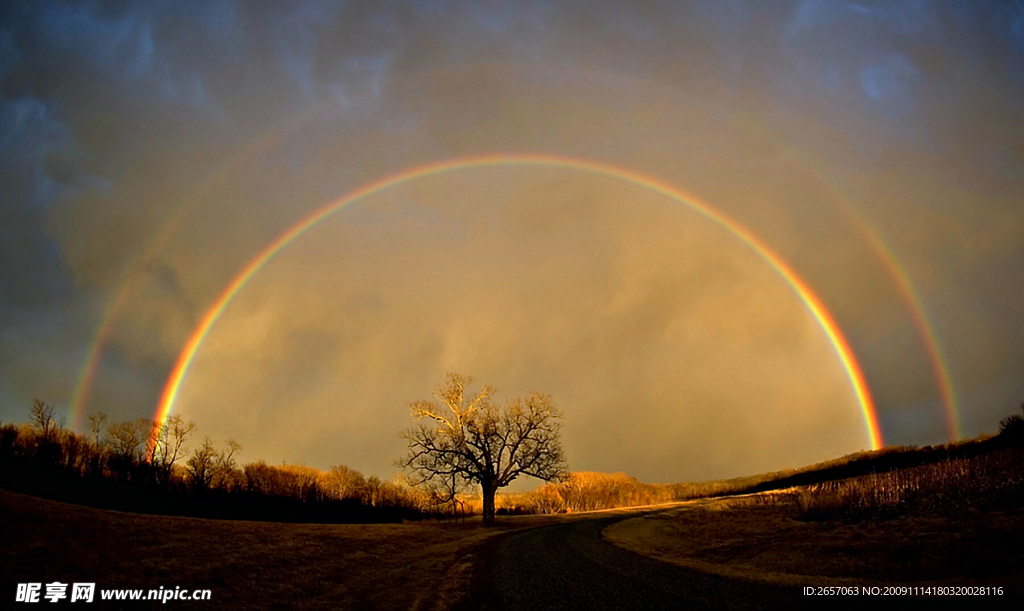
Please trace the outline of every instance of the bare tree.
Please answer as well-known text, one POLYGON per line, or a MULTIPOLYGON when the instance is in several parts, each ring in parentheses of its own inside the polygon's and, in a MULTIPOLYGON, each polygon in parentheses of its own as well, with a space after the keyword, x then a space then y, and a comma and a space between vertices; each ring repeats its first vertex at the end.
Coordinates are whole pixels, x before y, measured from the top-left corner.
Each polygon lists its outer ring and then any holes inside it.
POLYGON ((150 459, 164 482, 169 482, 174 465, 182 453, 182 448, 188 437, 197 430, 197 425, 191 421, 186 422, 180 415, 175 414, 167 418, 163 423, 156 427, 151 435, 155 436, 150 459))
POLYGON ((218 453, 214 446, 213 441, 208 437, 204 437, 202 444, 192 452, 191 456, 187 462, 187 466, 190 482, 195 489, 200 490, 204 490, 208 488, 212 482, 214 471, 214 467, 218 453))
POLYGON ((235 454, 241 451, 242 447, 235 439, 232 438, 227 440, 227 449, 221 451, 217 465, 218 469, 222 471, 230 471, 236 469, 236 463, 234 459, 235 454))
POLYGON ((41 439, 47 442, 56 441, 57 431, 63 427, 63 418, 58 417, 56 410, 51 404, 46 403, 36 398, 30 411, 30 416, 32 424, 39 431, 41 439))
POLYGON ((186 465, 190 484, 197 490, 205 490, 212 487, 218 486, 222 487, 236 467, 234 455, 241 450, 241 446, 233 438, 228 441, 226 450, 216 450, 213 441, 208 437, 204 437, 203 443, 193 451, 186 465))
POLYGON ((142 460, 144 455, 144 446, 146 439, 146 435, 151 426, 148 420, 134 420, 136 421, 115 422, 108 426, 107 433, 110 449, 113 455, 127 461, 137 462, 142 460))
POLYGON ((457 474, 442 474, 427 483, 427 498, 429 503, 437 509, 438 513, 442 513, 442 507, 449 506, 449 515, 453 521, 464 518, 465 503, 459 497, 459 493, 463 491, 467 483, 457 474))
POLYGON ((86 462, 86 473, 92 477, 102 477, 105 465, 106 451, 106 439, 101 443, 101 434, 108 419, 107 415, 103 412, 96 412, 98 413, 88 415, 89 427, 89 431, 92 436, 92 442, 86 446, 87 459, 86 462))
POLYGON ((483 499, 483 518, 485 524, 493 524, 495 512, 495 492, 522 475, 529 475, 549 482, 565 472, 564 456, 560 443, 560 413, 546 394, 534 392, 526 399, 515 399, 499 407, 490 401, 496 390, 486 384, 475 395, 466 393, 474 379, 450 372, 446 384, 438 387, 433 400, 422 400, 410 404, 413 419, 432 421, 402 434, 409 443, 409 454, 396 463, 413 474, 412 483, 441 483, 453 478, 481 486, 483 499))
POLYGON ((227 441, 227 448, 219 452, 214 463, 214 470, 212 486, 219 488, 228 489, 234 486, 242 475, 237 469, 235 455, 241 451, 242 447, 237 441, 232 438, 227 441))
POLYGON ((143 418, 130 421, 113 423, 108 426, 107 430, 110 458, 108 465, 117 475, 121 479, 127 480, 146 475, 149 470, 141 468, 152 462, 152 452, 151 448, 155 448, 154 423, 150 420, 143 418))
POLYGON ((366 478, 358 471, 344 465, 337 465, 330 468, 326 480, 326 486, 335 499, 357 499, 362 500, 366 495, 367 485, 366 478))
POLYGON ((97 447, 100 446, 100 434, 103 429, 103 427, 107 420, 107 415, 103 412, 96 412, 98 413, 88 415, 90 433, 93 435, 93 442, 97 447))

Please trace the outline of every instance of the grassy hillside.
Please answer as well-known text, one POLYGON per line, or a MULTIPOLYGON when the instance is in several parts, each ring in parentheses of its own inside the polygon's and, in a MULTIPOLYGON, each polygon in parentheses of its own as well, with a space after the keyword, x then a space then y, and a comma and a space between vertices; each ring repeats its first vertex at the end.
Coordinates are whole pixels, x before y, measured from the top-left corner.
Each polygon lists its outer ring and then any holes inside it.
MULTIPOLYGON (((14 602, 16 584, 30 582, 95 583, 97 588, 164 588, 209 589, 212 595, 210 602, 189 603, 181 608, 291 608, 296 605, 308 609, 371 608, 449 608, 460 596, 470 576, 470 549, 504 530, 484 528, 477 522, 459 526, 435 523, 352 525, 253 522, 132 514, 73 505, 0 490, 0 607, 14 602)), ((147 609, 147 602, 130 606, 147 609)))
MULTIPOLYGON (((643 483, 623 473, 576 472, 559 482, 543 485, 528 493, 499 495, 498 505, 513 514, 572 512, 609 508, 648 505, 669 502, 819 485, 822 490, 837 488, 837 482, 881 474, 905 472, 921 466, 961 464, 972 459, 1000 453, 1010 448, 1024 446, 1016 431, 996 436, 987 436, 940 445, 922 447, 892 446, 877 450, 860 452, 799 468, 722 480, 668 484, 653 484, 643 483)), ((941 470, 929 476, 933 481, 932 488, 941 485, 941 470)), ((951 477, 958 471, 949 467, 945 472, 951 477)), ((472 499, 468 499, 468 506, 473 507, 472 499)))

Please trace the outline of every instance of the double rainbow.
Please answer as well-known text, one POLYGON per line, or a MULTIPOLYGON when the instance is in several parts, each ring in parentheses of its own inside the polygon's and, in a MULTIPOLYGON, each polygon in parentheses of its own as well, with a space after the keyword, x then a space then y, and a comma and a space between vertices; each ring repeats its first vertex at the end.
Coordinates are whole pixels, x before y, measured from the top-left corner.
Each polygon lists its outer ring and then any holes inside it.
POLYGON ((166 383, 154 416, 157 426, 162 425, 170 414, 184 379, 195 356, 211 329, 237 294, 260 269, 290 243, 329 216, 351 204, 373 195, 422 178, 466 169, 506 166, 539 166, 569 169, 608 177, 644 187, 685 205, 721 226, 750 247, 784 279, 799 297, 825 332, 845 371, 862 413, 868 438, 872 449, 882 447, 882 439, 876 411, 861 370, 847 341, 833 318, 821 301, 800 276, 771 249, 738 223, 706 203, 658 179, 603 162, 542 154, 496 154, 459 158, 417 166, 367 184, 312 212, 281 234, 248 262, 227 286, 207 311, 184 346, 166 383))
POLYGON ((81 430, 87 401, 95 382, 104 348, 111 335, 118 316, 145 286, 146 268, 161 252, 165 251, 187 216, 204 198, 210 194, 218 183, 228 177, 232 171, 278 142, 293 122, 286 122, 274 130, 243 147, 204 179, 187 201, 176 210, 142 254, 133 261, 122 276, 119 288, 111 304, 106 309, 88 350, 83 366, 76 379, 70 403, 71 425, 72 430, 81 430))
POLYGON ((828 179, 813 168, 815 164, 809 159, 788 148, 786 154, 798 162, 797 166, 827 192, 834 202, 838 203, 849 221, 882 263, 898 292, 899 297, 906 308, 921 340, 935 380, 943 410, 948 440, 953 441, 963 438, 958 400, 949 366, 931 318, 907 271, 876 229, 865 220, 847 194, 835 187, 835 181, 828 179))

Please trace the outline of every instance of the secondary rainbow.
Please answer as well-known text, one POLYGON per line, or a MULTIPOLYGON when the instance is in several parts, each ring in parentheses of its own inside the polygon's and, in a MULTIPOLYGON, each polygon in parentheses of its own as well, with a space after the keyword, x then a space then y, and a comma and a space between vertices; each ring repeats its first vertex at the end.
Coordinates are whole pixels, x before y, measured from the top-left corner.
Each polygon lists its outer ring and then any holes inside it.
POLYGON ((141 287, 145 267, 167 244, 179 226, 187 208, 183 206, 164 227, 148 249, 138 258, 123 276, 121 284, 115 297, 105 311, 103 318, 95 333, 82 367, 76 380, 71 399, 70 408, 71 419, 70 428, 75 431, 81 431, 82 421, 87 400, 92 390, 104 348, 119 314, 141 287))
POLYGON ((854 215, 857 220, 856 225, 888 268, 899 290, 901 298, 907 307, 918 333, 925 345, 925 350, 937 383, 944 410, 947 432, 950 441, 956 441, 962 437, 962 433, 957 396, 953 384, 949 368, 932 323, 918 293, 908 275, 896 257, 876 233, 865 223, 854 215))
POLYGON ((161 425, 170 414, 183 381, 195 356, 209 332, 236 295, 260 269, 286 246, 325 218, 351 204, 374 194, 426 177, 460 170, 505 166, 537 166, 569 169, 606 176, 645 187, 688 206, 723 227, 749 246, 779 274, 794 290, 825 332, 843 366, 860 407, 871 448, 876 449, 882 446, 882 437, 875 408, 861 369, 845 337, 826 307, 800 276, 773 251, 738 223, 706 203, 660 180, 604 162, 542 154, 493 154, 451 159, 417 166, 366 184, 310 213, 280 235, 249 261, 226 287, 199 322, 180 354, 167 380, 154 416, 157 425, 161 425))
POLYGON ((937 385, 945 421, 949 441, 956 441, 962 437, 959 404, 949 366, 934 326, 909 274, 875 228, 870 225, 858 211, 850 197, 814 168, 814 164, 808 159, 789 149, 786 153, 797 162, 797 166, 826 190, 840 205, 846 215, 880 260, 896 287, 900 297, 911 316, 912 321, 922 342, 937 385))
POLYGON ((189 213, 206 197, 210 195, 215 187, 235 170, 281 141, 284 135, 290 132, 298 125, 315 120, 317 115, 323 111, 325 105, 308 113, 280 123, 266 133, 253 138, 223 163, 210 171, 186 200, 163 226, 148 248, 125 270, 117 293, 106 309, 94 335, 75 383, 70 402, 71 430, 81 431, 87 403, 92 391, 105 347, 120 313, 143 287, 147 265, 154 260, 165 250, 189 213))

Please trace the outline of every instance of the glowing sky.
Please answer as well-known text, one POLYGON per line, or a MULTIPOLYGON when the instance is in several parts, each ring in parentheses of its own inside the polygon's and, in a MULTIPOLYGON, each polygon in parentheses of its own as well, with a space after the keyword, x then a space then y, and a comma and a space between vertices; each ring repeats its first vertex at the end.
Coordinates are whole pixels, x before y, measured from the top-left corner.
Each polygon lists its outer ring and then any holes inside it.
MULTIPOLYGON (((175 3, 5 2, 0 12, 0 421, 24 421, 33 397, 49 400, 75 420, 74 406, 120 419, 151 416, 189 338, 246 265, 303 218, 352 191, 424 164, 497 153, 589 159, 673 185, 736 222, 785 261, 833 315, 865 375, 887 444, 927 444, 990 432, 1024 397, 1024 3, 804 2, 421 2, 175 3)), ((564 441, 571 468, 627 472, 648 481, 719 478, 800 465, 869 447, 863 415, 835 346, 792 286, 742 239, 680 202, 639 184, 563 167, 507 165, 424 176, 345 206, 292 241, 248 280, 211 326, 181 382, 174 409, 216 440, 238 439, 245 459, 346 465, 390 478, 409 421, 407 402, 426 397, 448 370, 472 374, 508 399, 534 389, 550 392, 565 414, 564 441)))

